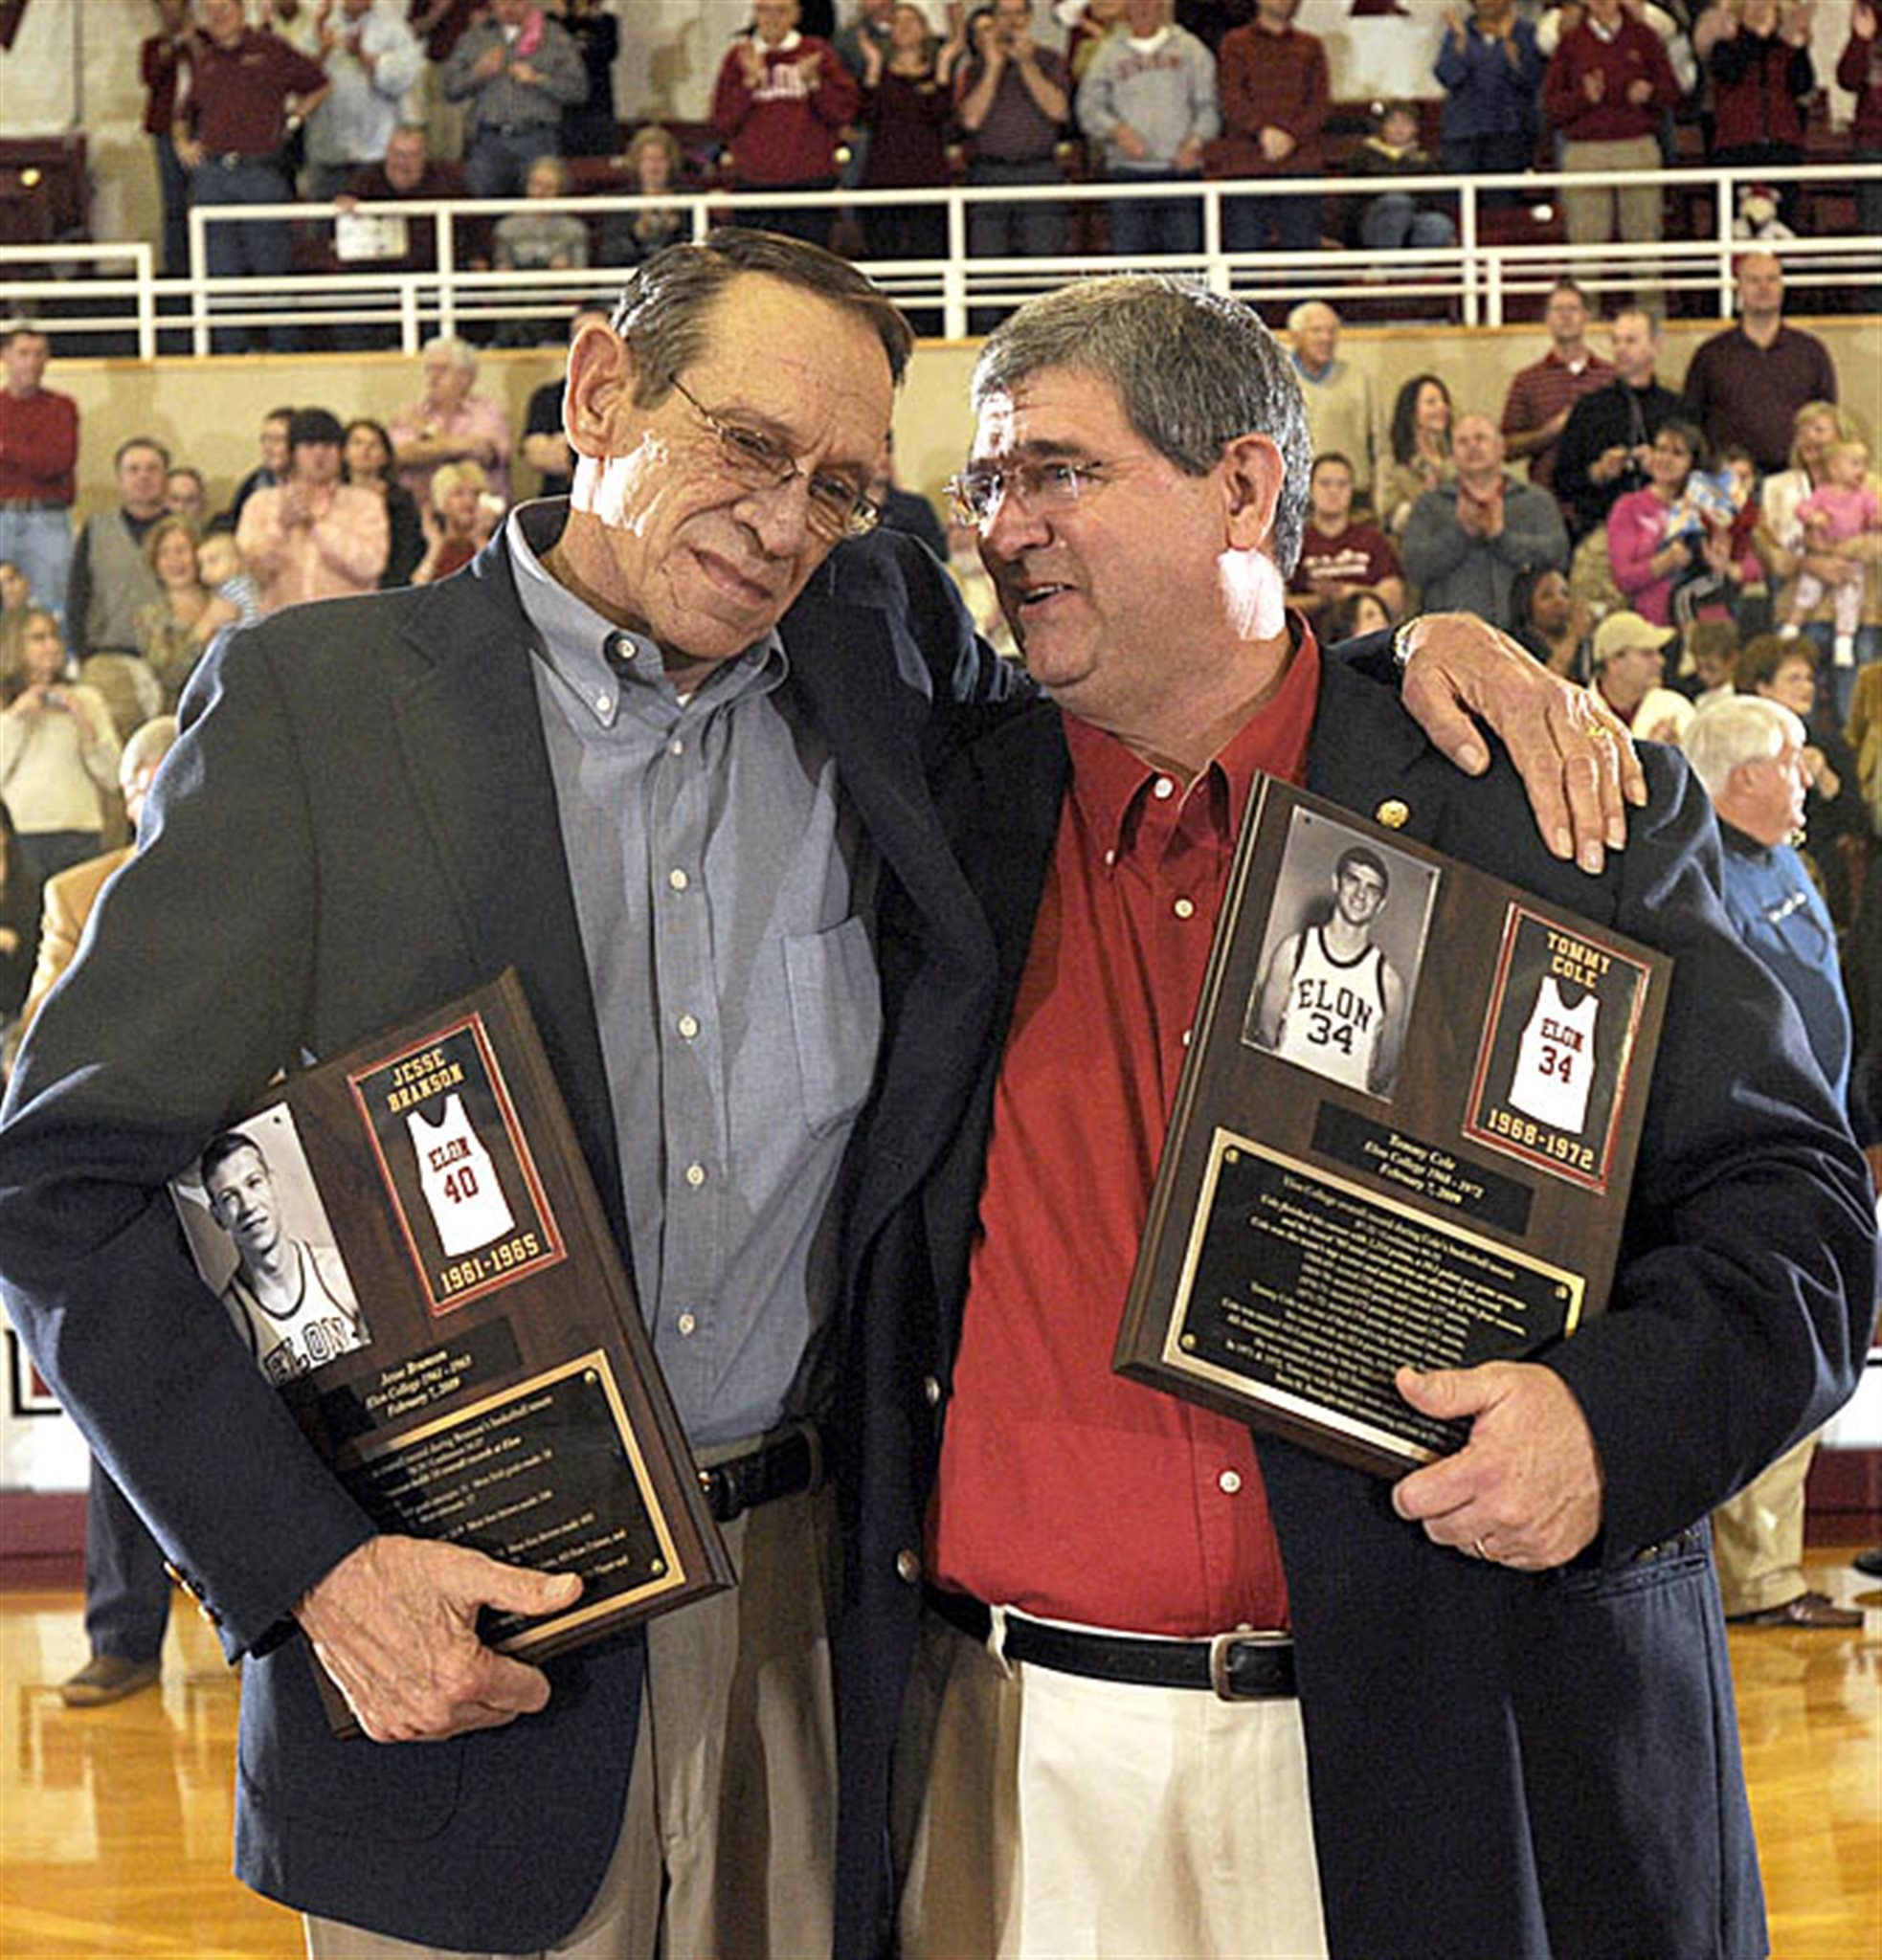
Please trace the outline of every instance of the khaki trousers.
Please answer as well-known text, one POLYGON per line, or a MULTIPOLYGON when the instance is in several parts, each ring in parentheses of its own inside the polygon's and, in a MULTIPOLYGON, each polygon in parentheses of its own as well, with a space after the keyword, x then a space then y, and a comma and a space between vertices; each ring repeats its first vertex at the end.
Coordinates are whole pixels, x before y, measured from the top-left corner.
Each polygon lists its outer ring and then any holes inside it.
MULTIPOLYGON (((1580 189, 1563 188, 1564 225, 1571 244, 1655 241, 1662 237, 1662 191, 1658 186, 1624 186, 1580 189)), ((1613 142, 1569 142, 1562 146, 1562 171, 1660 170, 1664 161, 1657 142, 1650 136, 1613 142)), ((1635 283, 1658 284, 1657 267, 1638 264, 1630 269, 1635 283)))
POLYGON ((1814 1432, 1773 1462, 1746 1487, 1714 1510, 1712 1520, 1715 1559, 1725 1615, 1732 1615, 1759 1612, 1800 1598, 1808 1590, 1803 1568, 1806 1475, 1818 1441, 1814 1432))
POLYGON ((1004 1660, 983 1646, 930 1615, 904 1735, 911 1778, 926 1760, 925 1786, 898 1792, 898 1836, 906 1848, 901 1930, 904 1960, 1319 1960, 1325 1953, 1299 1705, 1294 1699, 1227 1703, 1200 1690, 1117 1685, 1004 1660))
MULTIPOLYGON (((820 1960, 830 1950, 836 1778, 828 1632, 838 1545, 834 1497, 828 1490, 767 1503, 724 1528, 739 1580, 738 1588, 647 1623, 648 1664, 622 1835, 596 1896, 573 1931, 535 1960, 820 1960)), ((305 1923, 309 1960, 473 1960, 310 1916, 305 1923)))

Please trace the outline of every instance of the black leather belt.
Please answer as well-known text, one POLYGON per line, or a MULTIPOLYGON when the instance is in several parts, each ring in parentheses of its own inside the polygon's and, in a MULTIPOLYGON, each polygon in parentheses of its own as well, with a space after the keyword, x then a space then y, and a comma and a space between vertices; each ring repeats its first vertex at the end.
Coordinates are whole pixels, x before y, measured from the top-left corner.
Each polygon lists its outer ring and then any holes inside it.
POLYGON ((821 1450, 815 1430, 800 1426, 778 1439, 698 1473, 712 1516, 719 1524, 728 1524, 749 1510, 780 1498, 813 1491, 821 1483, 821 1450))
MULTIPOLYGON (((1211 1690, 1221 1700, 1292 1698, 1296 1693, 1293 1640, 1283 1633, 1232 1633, 1197 1640, 1176 1640, 1075 1631, 1007 1614, 1001 1652, 1007 1659, 1084 1677, 1130 1684, 1211 1690)), ((966 1595, 929 1588, 929 1607, 976 1642, 988 1641, 993 1618, 987 1606, 966 1595)))

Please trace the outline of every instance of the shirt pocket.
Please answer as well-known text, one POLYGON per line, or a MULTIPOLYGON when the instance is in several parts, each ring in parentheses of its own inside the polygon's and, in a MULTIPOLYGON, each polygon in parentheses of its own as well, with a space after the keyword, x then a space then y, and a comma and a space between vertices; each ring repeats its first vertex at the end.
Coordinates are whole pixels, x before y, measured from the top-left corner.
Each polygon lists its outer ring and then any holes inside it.
POLYGON ((785 939, 785 966, 804 1119, 813 1135, 824 1135, 855 1117, 868 1097, 883 1029, 878 970, 869 934, 862 917, 853 917, 825 931, 785 939))

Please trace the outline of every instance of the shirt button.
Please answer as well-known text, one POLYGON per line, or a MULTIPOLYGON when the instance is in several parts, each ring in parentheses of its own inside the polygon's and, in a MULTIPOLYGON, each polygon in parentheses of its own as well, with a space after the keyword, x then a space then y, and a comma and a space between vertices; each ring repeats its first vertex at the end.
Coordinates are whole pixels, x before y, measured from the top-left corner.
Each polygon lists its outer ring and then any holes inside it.
POLYGON ((1104 854, 1104 861, 1107 867, 1114 867, 1116 860, 1116 851, 1109 848, 1104 854))
POLYGON ((604 693, 595 697, 594 705, 597 712, 604 714, 608 713, 613 705, 613 698, 609 695, 604 693))
POLYGON ((668 746, 668 754, 677 757, 683 755, 684 746, 683 742, 676 738, 668 746))
POLYGON ((695 1162, 687 1166, 684 1174, 686 1183, 691 1187, 696 1189, 704 1185, 706 1179, 706 1171, 704 1166, 695 1162))
POLYGON ((924 1378, 922 1389, 925 1401, 930 1408, 938 1407, 942 1396, 942 1390, 937 1378, 930 1374, 924 1378))
POLYGON ((1166 776, 1158 776, 1153 786, 1153 794, 1160 800, 1168 798, 1175 793, 1175 782, 1166 776))
POLYGON ((635 642, 628 635, 617 634, 610 637, 609 646, 609 657, 617 660, 631 662, 636 658, 637 651, 635 642))
POLYGON ((1186 1050, 1191 1044, 1193 1030, 1185 1028, 1182 1032, 1180 1037, 1181 1046, 1186 1050))
POLYGON ((686 873, 682 869, 675 868, 668 873, 668 885, 676 892, 683 892, 688 888, 689 880, 686 873))
POLYGON ((690 1311, 684 1311, 678 1316, 677 1325, 679 1332, 683 1336, 690 1336, 695 1332, 697 1325, 696 1316, 690 1311))
POLYGON ((687 1040, 693 1039, 699 1034, 699 1024, 696 1018, 688 1013, 683 1013, 678 1017, 677 1025, 679 1033, 687 1040))
POLYGON ((1229 1469, 1221 1473, 1218 1481, 1220 1490, 1224 1494, 1233 1495, 1241 1491, 1243 1484, 1243 1479, 1237 1471, 1229 1469))
POLYGON ((897 1576, 905 1583, 912 1585, 918 1581, 921 1575, 921 1561, 915 1550, 905 1548, 896 1554, 895 1567, 897 1576))
POLYGON ((1194 902, 1186 898, 1179 898, 1174 902, 1173 910, 1179 920, 1187 920, 1194 916, 1196 908, 1194 902))

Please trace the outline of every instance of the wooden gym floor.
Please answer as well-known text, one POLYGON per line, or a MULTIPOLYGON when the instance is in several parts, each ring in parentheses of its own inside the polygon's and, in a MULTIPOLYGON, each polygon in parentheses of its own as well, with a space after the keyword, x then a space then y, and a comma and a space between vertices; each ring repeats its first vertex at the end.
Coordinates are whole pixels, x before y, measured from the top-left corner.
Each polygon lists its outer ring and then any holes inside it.
MULTIPOLYGON (((0 1594, 0 1955, 15 1960, 295 1960, 302 1951, 297 1917, 248 1893, 230 1877, 236 1688, 208 1630, 187 1611, 174 1615, 162 1687, 85 1714, 65 1710, 55 1689, 86 1657, 79 1598, 73 1592, 0 1594)), ((1852 1546, 1825 1546, 1810 1552, 1810 1582, 1834 1597, 1868 1609, 1861 1632, 1734 1631, 1731 1641, 1742 1732, 1777 1960, 1846 1960, 1882 1952, 1882 1588, 1848 1566, 1852 1546)))

